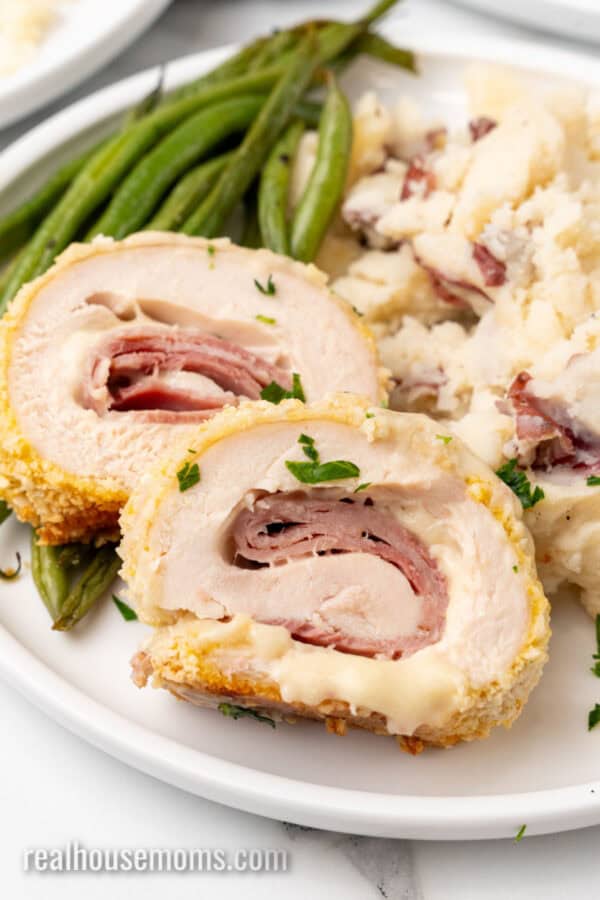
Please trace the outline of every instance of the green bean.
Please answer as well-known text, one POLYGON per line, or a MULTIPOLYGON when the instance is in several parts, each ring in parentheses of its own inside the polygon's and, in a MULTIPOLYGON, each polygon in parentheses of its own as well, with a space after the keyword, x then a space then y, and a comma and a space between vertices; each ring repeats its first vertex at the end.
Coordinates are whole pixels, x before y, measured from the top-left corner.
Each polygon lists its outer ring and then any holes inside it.
POLYGON ((127 112, 123 124, 123 128, 139 120, 156 109, 160 104, 163 99, 164 86, 165 67, 163 63, 159 68, 157 81, 154 87, 136 104, 127 112))
MULTIPOLYGON (((355 22, 349 25, 359 25, 364 28, 368 28, 378 20, 385 16, 401 0, 379 0, 379 2, 375 3, 365 15, 355 22)), ((328 27, 333 27, 346 26, 346 23, 342 23, 329 19, 314 19, 303 22, 291 29, 294 33, 312 26, 324 30, 328 27)))
POLYGON ((197 210, 186 222, 182 230, 189 234, 201 234, 207 237, 214 237, 220 233, 227 219, 258 173, 266 158, 272 145, 291 118, 295 106, 307 87, 316 68, 316 43, 312 31, 301 43, 292 61, 273 89, 260 114, 250 129, 214 188, 197 210))
POLYGON ((62 548, 58 547, 43 546, 38 543, 36 532, 32 530, 31 541, 31 565, 32 577, 41 597, 54 623, 59 618, 64 603, 69 593, 69 580, 65 568, 60 564, 59 559, 62 548))
POLYGON ((368 32, 359 37, 349 48, 350 53, 365 54, 397 67, 403 68, 415 74, 418 72, 414 52, 394 45, 379 35, 368 32))
MULTIPOLYGON (((355 22, 347 23, 333 21, 328 24, 324 23, 318 34, 318 42, 319 48, 318 57, 320 65, 327 64, 344 52, 351 42, 359 38, 376 20, 380 18, 399 2, 397 0, 382 0, 376 3, 367 14, 355 22)), ((284 66, 288 64, 292 54, 288 53, 279 58, 279 63, 284 66)), ((307 25, 300 25, 298 30, 305 30, 307 25)))
POLYGON ((291 30, 283 30, 274 34, 270 39, 266 40, 262 48, 249 63, 248 67, 248 71, 256 71, 277 61, 280 55, 292 49, 296 44, 298 39, 296 34, 291 30))
POLYGON ((296 117, 300 119, 310 128, 318 128, 320 121, 322 110, 322 103, 305 100, 300 100, 296 105, 294 111, 296 117))
POLYGON ((0 260, 4 259, 11 253, 20 247, 29 239, 35 228, 64 192, 75 177, 98 149, 98 144, 81 155, 60 167, 50 179, 32 196, 22 204, 0 220, 0 260))
MULTIPOLYGON (((0 271, 0 295, 4 289, 7 284, 16 264, 16 258, 15 258, 2 268, 2 271, 0 271)), ((0 316, 3 314, 0 310, 0 316)))
POLYGON ((287 217, 287 210, 291 165, 304 130, 304 122, 295 120, 288 127, 274 147, 263 170, 260 182, 259 192, 258 215, 261 233, 265 246, 275 252, 286 255, 290 253, 287 217))
POLYGON ((399 0, 379 0, 367 13, 366 15, 361 18, 361 21, 364 25, 369 26, 373 24, 387 13, 391 9, 398 4, 399 0))
POLYGON ((178 182, 149 223, 145 226, 145 230, 177 231, 197 206, 208 194, 233 154, 229 152, 199 165, 187 174, 178 182))
POLYGON ((90 232, 90 237, 101 234, 119 239, 141 228, 152 214, 163 196, 182 174, 228 136, 245 129, 256 117, 264 103, 264 97, 248 95, 233 99, 211 106, 188 119, 159 143, 157 147, 144 157, 122 183, 105 212, 90 232))
POLYGON ((81 576, 79 580, 62 603, 59 616, 53 624, 53 630, 66 631, 71 630, 92 608, 110 586, 117 575, 120 567, 120 562, 113 545, 104 545, 97 552, 81 576))
MULTIPOLYGON (((178 182, 150 221, 144 226, 144 230, 171 231, 178 231, 185 221, 206 197, 224 168, 232 158, 233 152, 229 152, 214 159, 203 163, 191 171, 178 182)), ((310 127, 318 127, 322 104, 301 100, 296 107, 296 113, 310 127)))
POLYGON ((11 515, 11 510, 8 506, 5 501, 0 500, 0 525, 11 515))
POLYGON ((284 67, 279 63, 274 63, 255 72, 241 74, 231 78, 200 86, 192 93, 184 97, 176 103, 162 105, 149 116, 141 120, 140 124, 152 117, 170 117, 176 119, 176 124, 200 109, 226 99, 246 94, 263 92, 271 89, 281 76, 284 67), (179 111, 183 111, 183 116, 179 111))
POLYGON ((157 141, 187 118, 201 109, 221 100, 254 90, 262 89, 276 83, 281 74, 280 67, 275 66, 249 76, 207 86, 193 95, 172 104, 159 108, 112 139, 86 164, 53 210, 38 228, 4 290, 0 302, 11 299, 22 284, 45 271, 52 263, 55 257, 75 237, 84 221, 98 208, 135 164, 157 141))
POLYGON ((58 562, 63 568, 68 569, 76 568, 84 564, 89 558, 93 549, 92 545, 87 544, 73 543, 59 547, 58 562))
POLYGON ((268 42, 270 38, 260 37, 248 45, 244 46, 238 53, 227 59, 214 69, 194 80, 172 91, 161 101, 165 105, 193 96, 197 91, 210 86, 242 76, 250 70, 253 61, 256 56, 268 42))
POLYGON ((332 77, 321 120, 317 158, 310 178, 293 217, 290 242, 292 256, 307 263, 315 258, 323 237, 334 214, 344 189, 348 170, 352 143, 352 116, 347 99, 332 77))
POLYGON ((240 242, 242 246, 251 249, 260 249, 263 245, 257 211, 255 207, 247 210, 243 233, 240 242))
POLYGON ((241 245, 250 249, 258 249, 264 246, 258 217, 257 198, 254 187, 244 198, 244 225, 240 243, 241 245))
POLYGON ((300 35, 312 28, 318 30, 319 50, 319 58, 321 63, 329 63, 338 53, 338 39, 346 46, 348 29, 352 29, 355 37, 364 32, 367 28, 391 9, 400 0, 385 0, 375 5, 365 16, 353 23, 345 23, 329 19, 313 19, 302 22, 288 30, 280 32, 272 37, 250 66, 258 68, 276 59, 282 64, 286 64, 289 60, 289 52, 300 35), (276 46, 279 41, 280 45, 276 46))
POLYGON ((2 295, 6 288, 16 269, 18 262, 24 251, 22 250, 4 269, 0 275, 0 318, 4 315, 8 303, 8 299, 2 299, 2 295))

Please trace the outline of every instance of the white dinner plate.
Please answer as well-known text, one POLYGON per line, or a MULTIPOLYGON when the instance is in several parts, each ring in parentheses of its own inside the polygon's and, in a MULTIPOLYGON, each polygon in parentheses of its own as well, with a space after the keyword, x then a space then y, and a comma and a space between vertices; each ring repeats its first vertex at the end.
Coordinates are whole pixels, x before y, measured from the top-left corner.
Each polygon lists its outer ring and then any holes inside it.
POLYGON ((498 16, 515 23, 528 25, 536 29, 550 32, 562 38, 570 37, 593 42, 600 42, 600 0, 454 0, 479 12, 498 16))
POLYGON ((0 129, 43 106, 78 83, 118 54, 138 37, 158 16, 170 4, 171 0, 70 0, 60 8, 55 26, 51 28, 34 56, 21 68, 14 73, 0 77, 0 129))
MULTIPOLYGON (((252 812, 307 825, 364 834, 433 839, 512 837, 524 823, 529 835, 600 823, 600 730, 587 732, 587 712, 600 697, 600 682, 589 673, 595 644, 592 624, 576 603, 562 602, 555 607, 551 661, 525 712, 510 732, 498 729, 488 741, 462 745, 448 751, 429 750, 415 758, 400 753, 394 740, 356 732, 339 739, 311 722, 273 729, 246 719, 236 721, 176 701, 165 692, 136 689, 130 681, 128 661, 148 630, 138 622, 125 623, 110 600, 103 604, 72 635, 53 634, 27 569, 17 582, 0 582, 0 674, 44 710, 84 738, 139 769, 204 797, 252 812)), ((400 91, 412 94, 435 115, 451 120, 466 115, 460 76, 466 63, 476 57, 508 63, 522 59, 538 77, 580 76, 600 86, 600 64, 577 56, 515 43, 454 41, 449 51, 445 40, 413 41, 406 31, 390 29, 390 36, 418 47, 423 74, 419 79, 363 59, 344 78, 352 97, 371 87, 391 102, 400 91)), ((155 84, 156 72, 146 72, 99 92, 44 123, 4 153, 0 175, 0 207, 7 208, 47 172, 65 150, 59 148, 83 128, 89 142, 115 113, 144 95, 155 84)), ((181 59, 168 68, 167 85, 179 84, 222 59, 222 50, 181 59)), ((27 530, 10 518, 0 531, 0 564, 9 565, 17 548, 28 561, 27 530)))

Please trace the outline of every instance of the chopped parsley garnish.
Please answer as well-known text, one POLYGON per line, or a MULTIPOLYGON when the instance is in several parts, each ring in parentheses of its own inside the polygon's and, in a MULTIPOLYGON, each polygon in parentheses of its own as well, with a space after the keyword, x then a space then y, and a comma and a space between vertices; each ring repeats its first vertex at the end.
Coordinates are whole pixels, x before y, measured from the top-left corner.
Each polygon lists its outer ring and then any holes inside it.
POLYGON ((260 398, 277 405, 283 400, 291 398, 291 392, 286 391, 283 387, 273 380, 272 382, 260 391, 260 398))
POLYGON ((182 468, 177 473, 177 477, 179 484, 179 488, 180 492, 184 492, 200 482, 200 471, 197 463, 186 462, 182 468))
POLYGON ((18 577, 21 571, 22 565, 21 556, 19 552, 16 552, 16 556, 17 564, 16 568, 13 568, 5 570, 0 569, 0 579, 5 580, 12 580, 18 577))
POLYGON ((276 287, 274 283, 272 275, 270 274, 267 281, 266 286, 262 284, 258 279, 254 279, 254 283, 256 287, 262 294, 272 296, 276 294, 276 287))
POLYGON ((519 829, 514 839, 515 842, 520 842, 523 838, 524 837, 527 826, 527 825, 523 824, 519 829))
POLYGON ((365 417, 366 419, 370 419, 375 417, 375 414, 372 412, 366 412, 365 417))
POLYGON ((497 470, 496 474, 515 494, 521 502, 523 509, 527 509, 531 508, 545 496, 544 491, 538 486, 532 491, 531 484, 524 471, 517 469, 517 459, 513 458, 497 470))
POLYGON ((138 619, 138 617, 134 610, 121 600, 117 596, 113 594, 112 599, 117 608, 125 621, 133 621, 138 619))
POLYGON ((257 314, 255 318, 260 322, 265 324, 272 325, 276 325, 276 319, 271 317, 266 316, 261 314, 257 314))
POLYGON ((218 705, 218 710, 224 715, 232 718, 236 720, 243 717, 250 717, 269 725, 273 728, 275 728, 276 724, 273 719, 267 716, 260 714, 256 710, 223 702, 218 705))
POLYGON ((354 463, 344 460, 336 460, 321 464, 319 454, 314 445, 314 439, 305 434, 301 434, 298 441, 302 448, 304 453, 310 461, 308 462, 286 461, 286 466, 293 476, 302 483, 314 484, 360 476, 360 470, 354 463))
POLYGON ((293 377, 292 380, 293 384, 292 389, 292 399, 297 399, 301 401, 301 402, 305 402, 305 396, 300 377, 299 373, 293 373, 293 377))
POLYGON ((589 486, 600 486, 600 476, 594 475, 592 475, 587 478, 586 483, 589 486))
POLYGON ((277 405, 284 399, 297 399, 305 403, 305 396, 299 373, 293 373, 292 382, 292 391, 287 391, 281 386, 277 382, 273 381, 260 392, 260 398, 277 405))
POLYGON ((600 704, 596 703, 593 709, 589 711, 588 720, 588 731, 590 731, 596 727, 600 722, 600 704))
POLYGON ((337 460, 327 463, 286 461, 286 466, 296 479, 303 483, 310 484, 315 484, 324 482, 356 477, 360 476, 360 470, 354 463, 342 460, 337 460))
POLYGON ((364 316, 364 313, 359 310, 355 305, 352 305, 352 309, 357 316, 362 317, 364 316))
POLYGON ((514 573, 517 573, 518 571, 518 567, 517 565, 513 565, 512 569, 514 573))
POLYGON ((304 433, 299 436, 298 442, 302 447, 304 454, 312 461, 319 462, 319 455, 314 445, 314 439, 304 433))
POLYGON ((439 434, 436 434, 436 439, 441 440, 444 444, 448 445, 452 440, 452 436, 439 434))
POLYGON ((354 493, 358 493, 359 492, 367 489, 371 486, 372 482, 366 482, 361 484, 355 489, 354 493))
POLYGON ((207 247, 207 251, 208 255, 212 257, 214 256, 216 252, 216 248, 211 244, 210 243, 207 247))

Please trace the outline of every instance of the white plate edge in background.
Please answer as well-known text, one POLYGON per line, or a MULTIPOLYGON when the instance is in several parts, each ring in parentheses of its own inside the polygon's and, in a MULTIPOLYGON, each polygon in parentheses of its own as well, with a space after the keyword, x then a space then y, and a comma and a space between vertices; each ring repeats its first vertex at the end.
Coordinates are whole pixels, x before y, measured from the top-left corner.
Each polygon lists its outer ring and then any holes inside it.
POLYGON ((115 57, 145 31, 173 0, 128 0, 131 6, 124 17, 121 12, 109 27, 98 32, 94 39, 66 54, 60 63, 52 63, 36 66, 25 66, 14 75, 0 79, 0 127, 4 128, 40 108, 65 93, 115 57))

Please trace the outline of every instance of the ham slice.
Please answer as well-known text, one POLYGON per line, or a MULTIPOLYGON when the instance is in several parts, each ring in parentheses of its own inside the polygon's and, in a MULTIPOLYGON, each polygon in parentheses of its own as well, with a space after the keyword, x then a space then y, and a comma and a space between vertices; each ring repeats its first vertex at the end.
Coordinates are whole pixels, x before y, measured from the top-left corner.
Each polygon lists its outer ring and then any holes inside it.
POLYGON ((473 299, 483 298, 486 302, 491 302, 490 297, 480 288, 464 280, 448 277, 438 269, 426 264, 418 254, 414 253, 415 260, 424 270, 428 275, 433 290, 440 300, 459 309, 470 309, 475 305, 473 299))
POLYGON ((479 116, 469 121, 469 129, 472 140, 475 143, 484 137, 497 127, 497 121, 489 117, 483 116, 479 116))
POLYGON ((410 161, 409 166, 404 179, 400 197, 401 200, 406 200, 414 196, 416 196, 426 199, 436 187, 436 181, 434 173, 426 167, 425 161, 421 156, 417 155, 410 161))
POLYGON ((375 555, 399 569, 405 575, 416 595, 423 596, 423 616, 415 635, 388 640, 377 640, 367 636, 345 634, 338 629, 319 627, 313 623, 296 621, 285 617, 270 624, 285 624, 294 637, 307 642, 367 656, 379 655, 395 659, 436 642, 442 634, 448 597, 445 580, 423 543, 390 514, 378 509, 370 497, 363 500, 346 496, 336 500, 318 499, 290 494, 274 494, 261 499, 253 509, 241 511, 232 528, 237 557, 264 565, 278 565, 302 556, 352 552, 375 555))
POLYGON ((508 392, 508 398, 514 415, 516 435, 522 462, 536 469, 550 470, 556 467, 565 467, 592 471, 600 470, 600 435, 592 433, 581 425, 571 413, 566 403, 536 395, 533 385, 534 381, 529 373, 521 372, 514 380, 508 392))
POLYGON ((239 397, 258 400, 262 389, 274 381, 287 391, 293 385, 288 371, 278 366, 270 364, 260 357, 231 342, 195 329, 160 330, 145 328, 131 328, 115 337, 110 336, 95 347, 89 361, 89 369, 83 380, 83 405, 101 415, 111 411, 141 411, 145 421, 177 422, 181 413, 186 422, 203 420, 225 406, 237 404, 239 397), (189 388, 185 390, 171 384, 161 376, 177 372, 190 372, 203 376, 223 389, 223 394, 215 396, 189 388))
POLYGON ((505 263, 499 260, 481 243, 473 242, 473 257, 479 268, 482 274, 486 287, 498 287, 504 285, 506 281, 506 267, 505 263))

